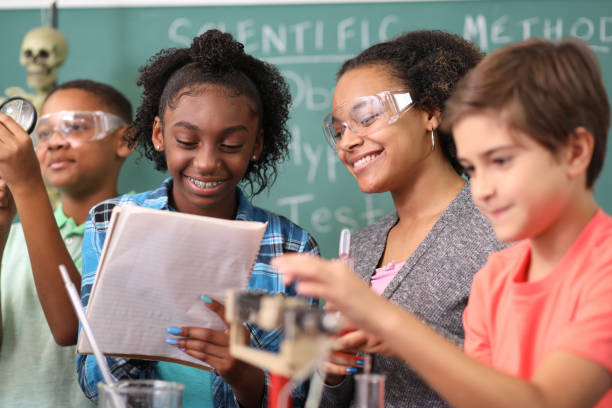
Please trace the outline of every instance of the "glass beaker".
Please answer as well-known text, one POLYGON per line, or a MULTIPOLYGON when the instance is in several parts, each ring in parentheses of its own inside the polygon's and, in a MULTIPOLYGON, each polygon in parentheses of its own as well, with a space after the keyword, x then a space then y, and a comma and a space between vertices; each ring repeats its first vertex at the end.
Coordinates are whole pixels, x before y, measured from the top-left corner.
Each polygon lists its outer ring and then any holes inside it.
POLYGON ((357 408, 384 408, 385 380, 385 375, 379 374, 358 374, 354 376, 355 384, 356 403, 357 408))
POLYGON ((122 380, 112 384, 98 383, 98 407, 111 408, 181 408, 182 404, 182 393, 185 386, 179 383, 159 380, 122 380))

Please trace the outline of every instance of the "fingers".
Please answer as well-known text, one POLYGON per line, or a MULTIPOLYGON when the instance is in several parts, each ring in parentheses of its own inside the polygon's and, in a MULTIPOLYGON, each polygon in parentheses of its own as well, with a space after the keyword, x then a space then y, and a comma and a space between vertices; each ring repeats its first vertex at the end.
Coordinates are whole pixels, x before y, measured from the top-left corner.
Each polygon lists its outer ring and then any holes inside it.
POLYGON ((40 179, 40 165, 35 153, 32 141, 27 133, 11 118, 4 114, 0 113, 0 174, 13 189, 13 193, 18 193, 15 183, 21 183, 22 186, 28 187, 36 184, 37 180, 40 179))
POLYGON ((224 367, 226 358, 222 357, 218 357, 210 354, 204 353, 196 350, 184 349, 183 352, 193 357, 210 365, 214 371, 220 375, 222 375, 224 371, 223 367, 224 367))
POLYGON ((354 352, 361 351, 363 347, 367 345, 369 340, 369 336, 364 332, 360 330, 353 330, 341 336, 335 340, 334 345, 334 349, 339 350, 349 350, 354 352))
POLYGON ((339 298, 343 298, 347 293, 348 286, 352 286, 351 279, 356 279, 360 281, 350 269, 342 263, 337 261, 328 261, 312 255, 306 254, 287 254, 272 260, 272 266, 278 269, 284 276, 284 280, 287 285, 297 280, 296 290, 302 295, 328 299, 336 302, 339 298), (345 283, 348 284, 345 288, 345 283))
POLYGON ((333 303, 328 301, 325 305, 324 308, 325 311, 329 313, 333 313, 338 312, 339 314, 338 310, 333 303))
POLYGON ((5 181, 6 180, 4 180, 0 178, 0 208, 6 208, 9 206, 10 202, 10 191, 5 181))
POLYGON ((331 353, 327 360, 324 364, 323 367, 326 374, 339 375, 344 375, 356 373, 364 364, 363 358, 352 353, 336 351, 331 353))
POLYGON ((275 258, 270 262, 273 267, 283 272, 285 284, 289 284, 297 279, 306 280, 318 279, 326 274, 316 272, 321 268, 323 269, 327 268, 329 262, 325 261, 318 257, 308 254, 288 254, 275 258))
POLYGON ((229 338, 228 334, 210 329, 193 327, 167 327, 168 334, 178 337, 169 337, 165 339, 166 343, 180 349, 188 354, 197 353, 199 356, 204 354, 220 358, 228 357, 229 338))
POLYGON ((178 337, 169 337, 165 339, 166 343, 177 348, 184 353, 189 355, 212 366, 215 372, 227 381, 229 379, 234 378, 235 374, 240 373, 245 364, 231 356, 229 349, 229 331, 221 332, 210 329, 194 327, 168 327, 167 333, 178 337))
POLYGON ((178 335, 186 339, 191 339, 195 341, 203 342, 226 347, 229 345, 229 338, 227 334, 219 331, 206 328, 196 327, 181 327, 178 335))
MULTIPOLYGON (((165 340, 166 343, 177 348, 187 354, 209 364, 214 367, 219 374, 223 376, 225 372, 236 366, 237 362, 229 353, 229 328, 223 332, 211 329, 199 327, 187 327, 189 326, 177 327, 173 326, 167 328, 167 334, 177 337, 167 337, 165 340)), ((201 298, 206 307, 217 314, 222 321, 228 326, 225 317, 225 309, 224 305, 206 295, 202 295, 201 298)), ((245 338, 249 338, 248 331, 245 338)))
POLYGON ((223 322, 228 328, 230 326, 225 319, 225 309, 224 305, 217 301, 218 300, 213 299, 206 295, 202 295, 201 298, 207 308, 214 312, 223 322))
POLYGON ((348 351, 352 353, 359 353, 380 354, 389 355, 390 351, 386 344, 376 336, 362 330, 355 330, 337 339, 334 344, 334 349, 337 350, 348 351))
MULTIPOLYGON (((177 338, 173 337, 166 338, 165 341, 168 345, 176 347, 181 351, 212 366, 215 369, 221 366, 228 353, 228 346, 221 346, 212 342, 218 341, 223 334, 209 329, 186 327, 167 327, 168 334, 179 336, 186 336, 177 338), (190 339, 190 335, 195 337, 190 339)), ((228 343, 221 340, 220 343, 228 343)))
POLYGON ((11 117, 5 114, 0 113, 0 141, 6 143, 10 139, 20 139, 29 138, 29 135, 23 130, 19 124, 14 121, 11 117))

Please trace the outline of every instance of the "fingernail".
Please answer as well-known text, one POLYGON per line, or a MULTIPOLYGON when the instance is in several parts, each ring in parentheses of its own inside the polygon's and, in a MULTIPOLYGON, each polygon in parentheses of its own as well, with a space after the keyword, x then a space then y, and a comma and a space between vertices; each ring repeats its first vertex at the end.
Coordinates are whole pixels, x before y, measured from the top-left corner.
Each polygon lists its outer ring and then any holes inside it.
POLYGON ((358 359, 360 360, 356 360, 356 364, 360 366, 363 366, 364 364, 364 360, 358 359))
POLYGON ((202 295, 201 298, 204 302, 208 304, 212 304, 212 299, 206 295, 202 295))
POLYGON ((183 352, 187 351, 186 350, 186 348, 179 348, 177 349, 183 352))
POLYGON ((170 338, 166 338, 165 341, 167 344, 172 345, 177 345, 178 343, 178 339, 170 338))
POLYGON ((171 326, 172 327, 167 327, 167 333, 175 335, 177 335, 181 333, 181 329, 179 327, 175 327, 171 326))
POLYGON ((346 372, 349 373, 355 373, 357 372, 357 368, 353 367, 350 367, 346 369, 346 372))

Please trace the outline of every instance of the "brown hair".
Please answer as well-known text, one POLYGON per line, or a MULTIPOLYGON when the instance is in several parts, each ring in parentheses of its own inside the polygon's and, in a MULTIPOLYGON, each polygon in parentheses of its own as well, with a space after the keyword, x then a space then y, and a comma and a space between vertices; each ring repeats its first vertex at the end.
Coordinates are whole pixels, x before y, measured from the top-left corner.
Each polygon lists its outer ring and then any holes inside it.
POLYGON ((53 87, 45 98, 45 102, 53 94, 57 91, 63 90, 76 89, 88 92, 99 99, 98 100, 114 113, 123 119, 129 124, 132 120, 132 106, 128 99, 119 91, 113 87, 104 83, 86 79, 77 79, 61 83, 53 87))
POLYGON ((553 153, 557 152, 577 127, 584 127, 594 136, 594 146, 591 161, 587 170, 587 187, 591 188, 602 168, 605 156, 607 134, 610 122, 610 107, 602 79, 601 71, 595 56, 586 43, 577 39, 568 39, 556 44, 542 39, 531 39, 506 46, 490 54, 457 85, 456 91, 447 102, 442 126, 448 130, 465 116, 477 113, 494 112, 512 129, 517 130, 528 135, 553 153))

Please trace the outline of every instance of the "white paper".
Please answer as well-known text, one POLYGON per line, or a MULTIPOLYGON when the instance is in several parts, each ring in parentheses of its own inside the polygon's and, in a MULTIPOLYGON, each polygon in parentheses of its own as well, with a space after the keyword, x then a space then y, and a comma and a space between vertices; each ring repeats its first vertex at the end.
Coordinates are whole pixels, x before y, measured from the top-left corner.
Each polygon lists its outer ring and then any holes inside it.
MULTIPOLYGON (((194 358, 165 343, 168 326, 193 326, 225 331, 226 327, 215 313, 208 310, 200 297, 204 294, 224 304, 227 290, 245 290, 267 224, 257 222, 228 220, 157 210, 134 206, 116 206, 113 211, 99 266, 87 309, 87 317, 95 337, 103 353, 107 355, 133 355, 142 358, 180 360, 191 365, 207 366, 204 362, 194 358)), ((92 353, 91 347, 85 336, 81 335, 77 347, 78 353, 92 353)))

